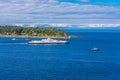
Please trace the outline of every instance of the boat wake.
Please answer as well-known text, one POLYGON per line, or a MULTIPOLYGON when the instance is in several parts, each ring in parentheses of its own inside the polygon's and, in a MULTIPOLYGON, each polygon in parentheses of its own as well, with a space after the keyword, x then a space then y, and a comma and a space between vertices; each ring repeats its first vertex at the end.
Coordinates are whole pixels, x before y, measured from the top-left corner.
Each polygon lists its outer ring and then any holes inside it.
POLYGON ((14 45, 18 44, 22 45, 23 44, 28 44, 26 43, 0 43, 0 45, 14 45))

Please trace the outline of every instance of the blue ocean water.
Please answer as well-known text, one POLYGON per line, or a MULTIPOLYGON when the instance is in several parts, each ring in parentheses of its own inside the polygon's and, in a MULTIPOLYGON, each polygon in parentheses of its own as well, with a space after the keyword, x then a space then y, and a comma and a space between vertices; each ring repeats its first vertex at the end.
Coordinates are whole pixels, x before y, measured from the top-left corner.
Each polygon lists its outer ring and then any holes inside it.
POLYGON ((71 44, 43 44, 31 45, 26 43, 27 41, 35 39, 36 40, 35 38, 28 39, 24 38, 17 38, 13 41, 12 38, 0 38, 0 80, 120 80, 120 33, 118 32, 81 32, 77 31, 79 32, 70 32, 70 34, 75 35, 79 35, 86 36, 86 38, 73 38, 69 39, 70 43, 71 44), (100 51, 95 52, 90 50, 95 46, 101 49, 100 50, 100 51))

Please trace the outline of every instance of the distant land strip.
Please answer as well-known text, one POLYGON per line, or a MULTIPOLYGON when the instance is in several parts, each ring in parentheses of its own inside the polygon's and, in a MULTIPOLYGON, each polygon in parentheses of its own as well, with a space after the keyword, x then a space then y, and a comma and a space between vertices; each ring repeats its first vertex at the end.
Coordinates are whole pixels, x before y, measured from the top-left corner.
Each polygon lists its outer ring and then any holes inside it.
POLYGON ((13 26, 0 26, 0 37, 35 37, 46 38, 50 37, 51 38, 66 38, 70 37, 68 33, 66 31, 54 28, 44 28, 34 27, 36 28, 32 27, 27 27, 13 26))

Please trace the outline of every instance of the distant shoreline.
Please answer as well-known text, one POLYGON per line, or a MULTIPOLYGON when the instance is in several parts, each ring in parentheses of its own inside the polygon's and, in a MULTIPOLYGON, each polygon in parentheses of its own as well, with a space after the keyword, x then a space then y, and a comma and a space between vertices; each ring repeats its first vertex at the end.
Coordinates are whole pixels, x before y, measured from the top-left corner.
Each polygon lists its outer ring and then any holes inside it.
POLYGON ((0 35, 0 37, 4 37, 17 38, 70 38, 70 36, 66 37, 62 37, 52 36, 30 36, 18 35, 0 35))
POLYGON ((30 36, 18 35, 0 35, 0 37, 4 37, 13 38, 86 38, 86 36, 82 36, 70 35, 66 37, 62 37, 54 36, 30 36))

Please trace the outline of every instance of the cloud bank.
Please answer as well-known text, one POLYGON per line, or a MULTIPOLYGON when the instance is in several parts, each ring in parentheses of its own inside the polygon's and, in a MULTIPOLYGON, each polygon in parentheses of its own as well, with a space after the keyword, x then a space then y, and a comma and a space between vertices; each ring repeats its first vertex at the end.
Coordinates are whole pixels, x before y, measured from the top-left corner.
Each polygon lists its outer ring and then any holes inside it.
POLYGON ((90 2, 90 0, 79 0, 82 2, 90 2))
MULTIPOLYGON (((67 23, 68 20, 72 20, 73 19, 78 20, 78 24, 79 23, 84 21, 81 20, 87 19, 84 22, 89 24, 89 20, 94 19, 103 19, 103 20, 107 19, 111 19, 111 23, 112 21, 112 19, 120 19, 120 14, 119 16, 120 8, 119 6, 105 6, 86 4, 76 4, 68 2, 60 2, 57 0, 6 0, 2 1, 4 0, 0 1, 0 18, 1 18, 0 22, 3 23, 22 23, 27 22, 25 23, 38 22, 54 22, 52 23, 58 22, 62 23, 63 21, 63 20, 67 23), (66 18, 66 22, 65 20, 66 18), (88 22, 86 22, 87 20, 88 22)), ((89 2, 89 0, 81 0, 79 1, 85 2, 89 2)))

